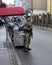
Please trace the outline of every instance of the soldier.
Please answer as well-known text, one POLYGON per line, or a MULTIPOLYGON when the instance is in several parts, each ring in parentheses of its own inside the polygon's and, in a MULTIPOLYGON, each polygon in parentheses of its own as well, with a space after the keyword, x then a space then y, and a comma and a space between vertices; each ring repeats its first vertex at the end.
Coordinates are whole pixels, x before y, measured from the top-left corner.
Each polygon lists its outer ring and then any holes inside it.
POLYGON ((26 19, 27 20, 22 26, 23 29, 25 34, 24 37, 24 48, 26 53, 28 50, 31 50, 31 48, 29 48, 30 41, 31 39, 32 34, 33 36, 32 30, 31 17, 29 16, 27 16, 26 19))

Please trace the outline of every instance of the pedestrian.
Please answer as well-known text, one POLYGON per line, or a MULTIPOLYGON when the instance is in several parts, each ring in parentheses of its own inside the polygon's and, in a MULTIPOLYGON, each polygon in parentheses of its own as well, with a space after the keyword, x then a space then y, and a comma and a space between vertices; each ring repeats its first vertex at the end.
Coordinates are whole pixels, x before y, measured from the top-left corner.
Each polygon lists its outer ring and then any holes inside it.
POLYGON ((29 48, 30 43, 31 39, 32 35, 33 37, 32 29, 31 18, 32 17, 28 16, 26 18, 27 21, 23 24, 22 23, 22 27, 23 29, 25 34, 24 37, 24 47, 26 53, 28 50, 31 50, 31 48, 29 48))

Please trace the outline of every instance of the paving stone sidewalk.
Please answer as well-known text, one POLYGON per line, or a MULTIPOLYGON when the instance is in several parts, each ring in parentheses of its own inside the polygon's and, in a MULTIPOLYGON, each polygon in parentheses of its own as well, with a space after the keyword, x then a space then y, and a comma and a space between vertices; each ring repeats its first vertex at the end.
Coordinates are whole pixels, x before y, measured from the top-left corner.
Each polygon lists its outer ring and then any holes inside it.
POLYGON ((4 43, 6 40, 6 35, 5 28, 1 27, 0 30, 0 65, 10 65, 9 59, 9 55, 7 49, 7 48, 4 43))

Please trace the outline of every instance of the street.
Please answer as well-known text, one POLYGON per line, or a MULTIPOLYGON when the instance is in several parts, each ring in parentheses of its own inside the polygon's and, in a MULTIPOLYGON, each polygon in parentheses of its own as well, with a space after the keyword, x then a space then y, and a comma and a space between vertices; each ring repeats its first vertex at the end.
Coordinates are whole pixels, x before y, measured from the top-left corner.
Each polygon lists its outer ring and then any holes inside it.
POLYGON ((30 48, 32 48, 32 50, 28 52, 24 52, 24 49, 16 49, 16 50, 18 54, 22 65, 52 65, 52 31, 46 30, 42 30, 38 28, 35 27, 33 31, 33 39, 31 41, 30 48))
POLYGON ((12 47, 13 45, 12 46, 11 41, 8 41, 7 46, 6 43, 6 32, 5 28, 0 28, 0 65, 17 65, 18 62, 18 65, 52 65, 52 30, 49 29, 45 30, 39 29, 41 28, 34 27, 33 30, 33 38, 31 40, 30 48, 33 49, 28 52, 24 52, 24 49, 23 48, 19 49, 16 48, 14 52, 14 48, 12 47), (16 54, 17 54, 17 55, 16 56, 16 54))

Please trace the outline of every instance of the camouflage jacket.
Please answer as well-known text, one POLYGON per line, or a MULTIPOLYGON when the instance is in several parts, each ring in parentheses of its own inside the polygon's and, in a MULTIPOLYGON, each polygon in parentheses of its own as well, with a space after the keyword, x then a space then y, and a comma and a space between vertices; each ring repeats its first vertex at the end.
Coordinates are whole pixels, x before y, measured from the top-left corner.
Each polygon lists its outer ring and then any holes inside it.
POLYGON ((21 27, 23 28, 24 33, 30 33, 31 37, 33 34, 32 30, 33 28, 31 23, 24 22, 26 23, 23 23, 21 27))

